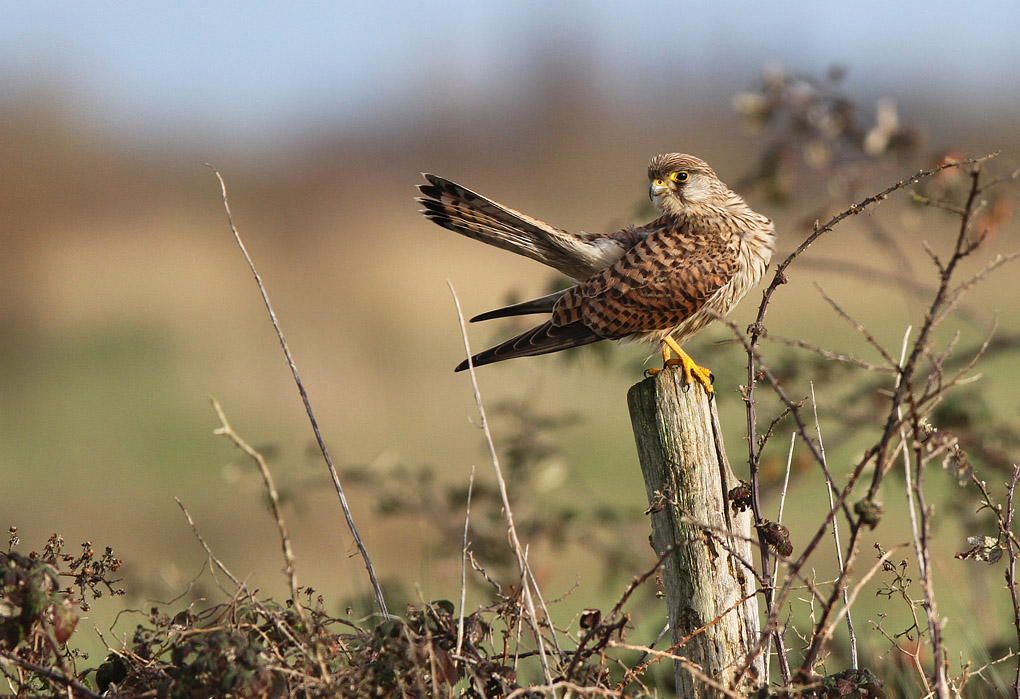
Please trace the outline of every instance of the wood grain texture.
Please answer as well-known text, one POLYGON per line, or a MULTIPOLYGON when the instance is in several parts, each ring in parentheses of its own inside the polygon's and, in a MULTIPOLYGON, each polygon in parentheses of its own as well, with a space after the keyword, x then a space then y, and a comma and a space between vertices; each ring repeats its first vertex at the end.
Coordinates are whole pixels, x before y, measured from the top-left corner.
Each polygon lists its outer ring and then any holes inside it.
MULTIPOLYGON (((750 512, 731 516, 725 493, 737 483, 725 456, 713 399, 696 385, 687 390, 680 369, 668 369, 633 386, 627 395, 637 448, 652 514, 652 545, 659 556, 676 542, 678 547, 665 561, 662 571, 673 644, 707 626, 674 652, 699 665, 705 673, 727 687, 759 638, 758 602, 754 575, 744 567, 753 561, 750 512)), ((678 697, 715 697, 721 694, 675 663, 678 697)), ((750 672, 743 686, 731 688, 743 696, 755 687, 750 672)), ((751 666, 763 678, 764 661, 759 656, 751 666)))

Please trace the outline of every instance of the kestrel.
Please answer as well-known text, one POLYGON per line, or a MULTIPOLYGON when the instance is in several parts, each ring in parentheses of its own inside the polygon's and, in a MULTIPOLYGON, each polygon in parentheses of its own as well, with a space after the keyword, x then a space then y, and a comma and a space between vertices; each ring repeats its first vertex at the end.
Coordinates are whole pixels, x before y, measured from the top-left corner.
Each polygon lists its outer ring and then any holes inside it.
MULTIPOLYGON (((696 378, 711 393, 711 371, 695 363, 679 345, 713 320, 726 315, 762 276, 773 254, 775 233, 771 220, 753 210, 721 181, 707 163, 691 155, 673 153, 654 157, 648 166, 649 197, 662 216, 640 227, 629 226, 610 234, 570 233, 504 206, 441 177, 425 173, 428 184, 419 185, 423 215, 442 227, 545 263, 578 281, 576 285, 540 298, 487 312, 472 318, 472 322, 515 315, 548 314, 547 322, 472 357, 475 367, 512 358, 555 352, 603 340, 645 340, 661 342, 665 365, 682 364, 688 384, 696 378)), ((466 360, 455 371, 469 368, 466 360)))

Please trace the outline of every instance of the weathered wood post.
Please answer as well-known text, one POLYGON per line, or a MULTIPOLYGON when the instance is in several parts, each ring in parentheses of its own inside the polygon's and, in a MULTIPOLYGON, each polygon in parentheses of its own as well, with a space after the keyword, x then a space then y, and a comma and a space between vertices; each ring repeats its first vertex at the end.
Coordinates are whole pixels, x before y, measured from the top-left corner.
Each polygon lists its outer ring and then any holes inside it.
MULTIPOLYGON (((704 629, 674 651, 697 665, 705 676, 741 694, 749 693, 763 676, 764 660, 758 656, 738 687, 733 686, 733 678, 760 636, 755 578, 731 551, 750 565, 753 560, 750 513, 731 514, 726 495, 737 482, 729 466, 722 443, 714 400, 697 384, 687 389, 680 368, 669 368, 633 386, 628 393, 628 401, 641 467, 652 513, 652 546, 660 556, 676 542, 677 548, 664 562, 662 571, 673 646, 696 631, 704 629)), ((718 697, 721 693, 677 661, 674 667, 679 697, 718 697)))

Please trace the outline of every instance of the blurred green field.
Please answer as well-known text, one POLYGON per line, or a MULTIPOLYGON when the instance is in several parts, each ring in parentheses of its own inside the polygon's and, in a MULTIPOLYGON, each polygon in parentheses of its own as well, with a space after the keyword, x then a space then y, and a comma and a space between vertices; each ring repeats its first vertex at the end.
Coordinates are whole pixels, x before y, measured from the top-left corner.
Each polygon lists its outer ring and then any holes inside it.
MULTIPOLYGON (((2 524, 18 526, 24 551, 41 547, 51 532, 63 534, 71 551, 86 538, 124 559, 125 599, 99 600, 78 628, 77 644, 99 655, 98 627, 110 643, 132 633, 129 619, 108 630, 119 609, 146 609, 152 601, 217 594, 207 573, 187 592, 207 560, 173 498, 180 497, 218 557, 251 586, 281 597, 286 590, 277 538, 253 470, 227 442, 211 433, 218 426, 207 397, 216 395, 239 434, 266 453, 287 500, 300 581, 319 590, 336 611, 369 588, 260 298, 227 226, 210 161, 226 178, 234 218, 268 288, 335 462, 368 470, 375 487, 356 481, 347 495, 380 577, 398 600, 457 598, 459 540, 436 542, 437 530, 422 516, 385 516, 377 510, 379 491, 412 487, 414 470, 428 466, 440 483, 464 486, 473 465, 480 480, 492 479, 467 376, 451 372, 464 353, 447 279, 469 315, 544 290, 553 278, 542 266, 455 236, 423 220, 412 200, 421 170, 441 173, 497 200, 566 228, 596 230, 635 222, 643 204, 645 162, 656 153, 679 149, 703 156, 729 183, 740 179, 763 145, 726 114, 700 114, 662 135, 585 109, 507 126, 492 138, 476 137, 485 124, 435 118, 374 133, 318 134, 273 151, 209 153, 183 144, 175 150, 120 139, 96 125, 69 123, 28 103, 3 114, 5 168, 0 173, 0 299, 0 447, 2 524), (515 148, 513 132, 530 131, 530 148, 515 148)), ((815 282, 890 349, 898 350, 906 327, 923 319, 924 301, 894 291, 881 276, 904 274, 904 260, 923 286, 936 281, 921 241, 940 249, 949 243, 953 220, 935 211, 920 211, 900 195, 839 227, 793 266, 766 319, 769 331, 877 361, 876 353, 820 298, 815 282), (907 258, 893 260, 874 234, 876 224, 894 233, 907 258), (874 280, 853 273, 847 262, 878 271, 874 280)), ((634 346, 513 362, 478 371, 487 407, 514 400, 577 419, 549 435, 558 449, 540 471, 550 501, 638 514, 646 507, 624 397, 654 350, 634 346)), ((960 494, 948 475, 932 471, 928 484, 941 520, 936 532, 936 587, 951 649, 981 665, 1011 636, 1001 568, 954 560, 970 533, 948 515, 960 494)), ((565 624, 582 608, 610 605, 629 580, 654 561, 641 535, 621 524, 620 534, 645 561, 635 569, 616 569, 586 548, 537 545, 530 555, 550 599, 578 586, 553 612, 565 624)), ((713 327, 691 343, 691 354, 714 370, 729 456, 739 476, 746 472, 743 407, 736 389, 747 380, 743 355, 724 327, 713 327)), ((939 331, 942 344, 959 330, 961 351, 979 344, 995 316, 1002 335, 1020 334, 1020 291, 1015 266, 997 272, 965 298, 963 311, 939 331)), ((965 390, 974 411, 1020 427, 1017 354, 1000 352, 978 366, 979 379, 965 390)), ((819 409, 834 474, 849 472, 862 445, 841 428, 860 374, 846 372, 817 382, 819 409)), ((812 222, 850 204, 805 182, 806 198, 782 208, 751 192, 749 201, 777 221, 782 256, 802 240, 812 222)), ((821 473, 796 469, 785 510, 795 543, 806 541, 826 509, 821 473)), ((958 133, 956 121, 935 122, 932 135, 976 155, 1003 148, 1004 171, 1016 166, 1016 135, 1005 119, 998 129, 958 133)), ((868 623, 884 613, 889 631, 904 628, 905 606, 864 593, 856 620, 862 644, 873 656, 889 652, 889 644, 868 623)), ((890 482, 885 491, 886 516, 871 537, 887 548, 908 541, 903 493, 890 482)), ((769 444, 767 477, 779 480, 789 439, 788 429, 769 444)), ((1017 223, 1011 220, 977 259, 1018 248, 1017 223)), ((879 188, 918 169, 916 160, 883 170, 866 184, 879 188)), ((768 344, 765 359, 811 367, 812 357, 768 344)), ((508 325, 469 328, 475 350, 507 334, 508 325)), ((739 328, 751 322, 760 294, 754 291, 732 317, 739 328)), ((631 639, 649 643, 659 622, 649 613, 631 639)), ((498 449, 513 429, 490 413, 498 449)), ((810 392, 805 372, 788 385, 800 397, 810 392)), ((766 504, 774 513, 778 496, 773 485, 766 504)), ((821 566, 816 577, 829 580, 834 567, 821 566)), ((874 392, 853 398, 865 409, 874 392)), ((469 606, 485 599, 473 586, 469 606)))

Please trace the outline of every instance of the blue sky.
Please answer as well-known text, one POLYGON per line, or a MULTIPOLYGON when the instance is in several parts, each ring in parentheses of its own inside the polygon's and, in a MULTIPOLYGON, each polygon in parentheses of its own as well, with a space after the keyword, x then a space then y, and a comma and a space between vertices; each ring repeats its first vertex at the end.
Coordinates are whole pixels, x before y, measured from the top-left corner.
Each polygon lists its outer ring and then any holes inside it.
POLYGON ((933 98, 976 103, 1017 101, 1020 66, 1020 3, 874 2, 699 3, 676 0, 655 3, 589 2, 390 2, 279 3, 209 1, 162 3, 92 2, 6 2, 0 34, 0 89, 5 91, 43 85, 84 116, 127 129, 255 136, 304 124, 353 122, 414 109, 424 101, 451 100, 464 105, 502 98, 526 87, 552 56, 564 56, 591 68, 601 89, 623 101, 660 82, 717 86, 726 91, 751 86, 762 65, 771 62, 817 74, 835 62, 848 66, 850 86, 886 91, 921 91, 933 98))

